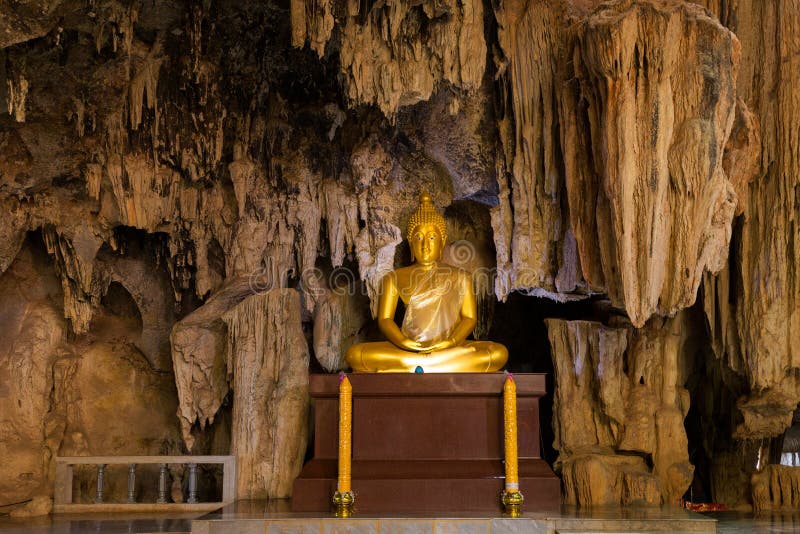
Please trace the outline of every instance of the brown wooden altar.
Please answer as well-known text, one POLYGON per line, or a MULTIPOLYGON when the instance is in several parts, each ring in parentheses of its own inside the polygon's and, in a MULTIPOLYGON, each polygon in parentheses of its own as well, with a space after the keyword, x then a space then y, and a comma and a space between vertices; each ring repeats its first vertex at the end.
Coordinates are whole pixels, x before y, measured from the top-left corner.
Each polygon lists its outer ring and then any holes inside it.
MULTIPOLYGON (((371 374, 349 374, 353 389, 353 438, 352 487, 356 495, 355 510, 360 513, 433 511, 440 512, 477 511, 502 511, 499 495, 504 486, 502 389, 505 377, 502 373, 371 374)), ((292 511, 328 511, 336 485, 338 442, 338 376, 317 374, 310 377, 310 390, 314 403, 314 456, 304 467, 293 488, 292 511)), ((538 399, 545 394, 545 377, 541 374, 515 374, 518 408, 518 436, 520 487, 525 499, 524 510, 556 509, 560 502, 560 481, 540 457, 538 399)))

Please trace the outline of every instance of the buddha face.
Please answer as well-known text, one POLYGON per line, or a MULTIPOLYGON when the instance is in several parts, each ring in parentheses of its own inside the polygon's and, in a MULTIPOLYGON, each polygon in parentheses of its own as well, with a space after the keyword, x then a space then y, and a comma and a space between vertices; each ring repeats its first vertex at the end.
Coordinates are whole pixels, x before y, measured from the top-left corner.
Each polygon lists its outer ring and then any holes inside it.
POLYGON ((413 257, 418 263, 425 264, 433 263, 441 259, 444 246, 444 240, 435 224, 428 223, 424 223, 417 226, 412 233, 410 240, 410 245, 413 257))

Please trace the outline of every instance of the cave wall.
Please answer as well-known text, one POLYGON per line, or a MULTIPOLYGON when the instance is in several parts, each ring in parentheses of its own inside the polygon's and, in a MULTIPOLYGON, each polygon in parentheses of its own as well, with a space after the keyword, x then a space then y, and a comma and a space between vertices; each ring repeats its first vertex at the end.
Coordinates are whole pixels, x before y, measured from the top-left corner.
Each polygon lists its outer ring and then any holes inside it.
POLYGON ((307 440, 305 389, 309 368, 337 372, 348 345, 375 336, 370 321, 382 275, 407 259, 402 230, 421 190, 428 190, 449 221, 449 262, 474 271, 481 313, 477 337, 489 332, 493 308, 514 292, 561 302, 592 298, 604 301, 602 317, 546 323, 555 374, 554 409, 556 464, 569 503, 676 503, 692 482, 691 445, 683 423, 692 405, 709 428, 700 445, 713 462, 712 479, 738 481, 733 504, 749 501, 751 440, 782 435, 800 399, 795 308, 798 298, 795 204, 799 144, 800 6, 796 0, 572 0, 397 2, 390 5, 326 0, 235 3, 43 0, 0 8, 0 202, 5 216, 0 226, 0 326, 12 341, 0 354, 1 401, 11 403, 0 426, 0 448, 13 458, 3 495, 18 500, 52 492, 50 458, 58 454, 186 452, 236 452, 243 466, 240 495, 287 497, 307 440), (120 447, 124 426, 97 429, 98 419, 123 412, 158 424, 137 429, 137 440, 120 447), (94 388, 97 381, 122 394, 108 407, 94 388), (697 377, 708 377, 717 395, 702 399, 697 377), (611 376, 599 373, 601 361, 618 370, 611 376), (260 396, 244 394, 254 384, 260 396))
MULTIPOLYGON (((182 450, 179 428, 174 416, 178 401, 171 369, 159 369, 158 364, 169 359, 168 332, 159 337, 145 325, 149 305, 150 320, 158 319, 163 330, 164 316, 156 312, 169 302, 171 291, 168 286, 159 286, 157 272, 132 269, 137 260, 104 254, 103 259, 115 273, 126 273, 124 284, 149 302, 138 308, 136 298, 116 281, 94 311, 94 316, 84 335, 73 337, 68 334, 68 322, 64 316, 62 288, 41 234, 31 234, 0 281, 0 298, 4 304, 0 322, 0 334, 5 341, 0 367, 3 378, 0 400, 2 435, 0 442, 4 456, 2 494, 7 501, 18 502, 34 495, 53 494, 54 456, 154 454, 177 454, 182 450), (147 343, 142 343, 143 335, 149 336, 147 343), (156 353, 147 352, 155 346, 156 353)), ((74 498, 76 502, 92 502, 95 496, 94 471, 78 468, 75 478, 74 498)), ((106 487, 109 498, 122 498, 127 495, 127 478, 118 477, 106 487)), ((155 478, 153 474, 149 489, 140 477, 141 494, 155 495, 155 478)))

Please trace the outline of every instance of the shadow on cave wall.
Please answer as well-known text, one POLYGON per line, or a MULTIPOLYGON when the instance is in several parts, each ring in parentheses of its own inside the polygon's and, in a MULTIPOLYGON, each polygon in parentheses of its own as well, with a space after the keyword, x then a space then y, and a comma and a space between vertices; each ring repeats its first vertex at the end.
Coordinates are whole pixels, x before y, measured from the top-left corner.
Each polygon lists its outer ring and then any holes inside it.
POLYGON ((561 303, 545 298, 529 296, 518 293, 512 293, 505 302, 495 303, 492 325, 487 338, 503 344, 509 349, 509 360, 507 368, 510 372, 525 373, 545 373, 547 393, 540 401, 540 435, 542 457, 552 467, 558 455, 554 448, 553 413, 554 371, 545 319, 554 318, 569 320, 600 320, 604 318, 598 304, 606 301, 598 298, 588 298, 583 300, 561 303))

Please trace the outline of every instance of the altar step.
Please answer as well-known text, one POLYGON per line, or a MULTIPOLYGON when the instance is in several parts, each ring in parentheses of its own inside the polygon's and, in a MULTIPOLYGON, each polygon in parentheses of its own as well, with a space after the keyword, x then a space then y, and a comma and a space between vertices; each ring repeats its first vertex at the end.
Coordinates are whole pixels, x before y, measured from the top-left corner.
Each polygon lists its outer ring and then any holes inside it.
POLYGON ((334 534, 338 533, 363 534, 524 534, 653 533, 665 532, 678 533, 716 533, 716 520, 678 508, 611 508, 579 509, 563 507, 555 511, 525 511, 523 518, 511 519, 489 514, 474 513, 444 514, 369 514, 341 520, 328 514, 288 511, 288 506, 262 501, 240 501, 192 522, 192 534, 226 534, 231 533, 254 534, 334 534))
MULTIPOLYGON (((498 516, 502 511, 500 497, 504 482, 502 461, 496 460, 454 460, 390 462, 361 460, 352 463, 352 486, 357 489, 356 506, 359 513, 380 514, 448 514, 465 510, 498 516)), ((304 468, 294 485, 294 494, 303 497, 292 501, 292 512, 325 512, 329 508, 331 497, 336 489, 337 464, 335 460, 311 460, 304 468)), ((521 459, 518 467, 520 488, 527 502, 537 509, 558 509, 560 500, 560 482, 542 459, 521 459)))

